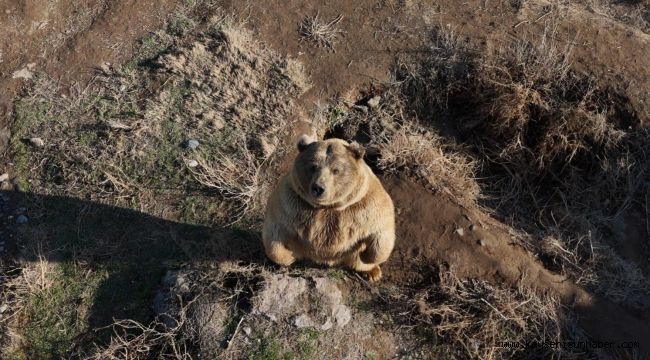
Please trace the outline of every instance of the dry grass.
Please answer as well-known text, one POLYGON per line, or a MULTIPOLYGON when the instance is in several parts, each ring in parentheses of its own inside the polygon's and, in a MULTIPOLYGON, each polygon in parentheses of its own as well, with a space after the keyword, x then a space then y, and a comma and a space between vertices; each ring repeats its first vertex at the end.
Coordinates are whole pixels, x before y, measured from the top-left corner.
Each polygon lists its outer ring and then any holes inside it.
POLYGON ((338 38, 343 33, 337 26, 343 18, 343 15, 339 15, 330 21, 328 22, 324 22, 317 13, 315 16, 308 16, 302 21, 299 27, 299 32, 301 41, 308 41, 313 43, 318 46, 322 46, 334 50, 334 46, 338 38))
POLYGON ((375 139, 376 145, 380 150, 381 155, 378 164, 381 169, 396 174, 408 169, 416 176, 425 180, 429 185, 442 190, 465 204, 472 203, 478 198, 480 190, 478 185, 474 178, 476 164, 471 158, 464 156, 459 152, 453 150, 441 137, 414 124, 406 123, 393 134, 385 134, 381 137, 375 139))
POLYGON ((328 108, 321 108, 314 116, 314 124, 316 128, 326 128, 325 137, 333 136, 360 142, 366 146, 370 162, 377 170, 395 175, 408 174, 422 181, 427 187, 436 191, 442 191, 450 195, 460 203, 469 205, 474 203, 480 195, 480 188, 474 178, 477 170, 477 162, 467 155, 465 149, 452 141, 443 138, 438 131, 424 125, 417 120, 417 114, 408 111, 407 103, 400 93, 393 88, 383 93, 380 106, 372 111, 360 110, 358 106, 343 110, 345 104, 328 108))
POLYGON ((554 28, 547 28, 546 33, 534 42, 518 42, 480 56, 449 29, 440 29, 428 54, 418 61, 407 59, 400 62, 397 73, 403 92, 423 123, 450 131, 473 147, 471 152, 480 164, 478 174, 482 179, 482 204, 514 226, 530 234, 525 241, 552 269, 561 271, 613 300, 638 307, 650 289, 649 283, 635 263, 627 263, 625 271, 618 264, 625 263, 607 240, 630 208, 643 209, 643 196, 648 192, 648 183, 643 181, 650 172, 650 140, 646 129, 629 130, 636 120, 625 116, 625 99, 596 87, 590 79, 572 72, 568 60, 571 47, 559 47, 553 40, 554 28))
POLYGON ((646 0, 583 0, 583 4, 584 2, 590 10, 597 14, 613 18, 626 24, 637 28, 646 33, 650 33, 650 2, 646 0))
POLYGON ((509 358, 526 359, 553 358, 580 359, 590 358, 583 352, 559 348, 531 348, 536 344, 558 341, 569 341, 582 338, 583 334, 575 328, 572 320, 564 316, 560 304, 552 297, 541 295, 521 287, 511 289, 493 285, 480 280, 458 278, 453 272, 441 268, 436 274, 432 284, 418 289, 404 289, 388 292, 389 302, 392 304, 397 317, 437 345, 430 354, 446 359, 464 358, 469 359, 505 359, 509 358), (512 347, 502 346, 501 342, 516 344, 512 347))

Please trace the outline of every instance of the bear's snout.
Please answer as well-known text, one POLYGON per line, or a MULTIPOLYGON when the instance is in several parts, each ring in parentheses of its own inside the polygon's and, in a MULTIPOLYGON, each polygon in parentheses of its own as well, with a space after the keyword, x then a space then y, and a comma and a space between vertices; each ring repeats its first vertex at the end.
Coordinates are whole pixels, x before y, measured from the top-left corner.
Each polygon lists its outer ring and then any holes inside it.
POLYGON ((322 186, 316 183, 313 183, 311 187, 311 192, 313 196, 317 198, 320 197, 324 194, 325 190, 326 189, 322 186))

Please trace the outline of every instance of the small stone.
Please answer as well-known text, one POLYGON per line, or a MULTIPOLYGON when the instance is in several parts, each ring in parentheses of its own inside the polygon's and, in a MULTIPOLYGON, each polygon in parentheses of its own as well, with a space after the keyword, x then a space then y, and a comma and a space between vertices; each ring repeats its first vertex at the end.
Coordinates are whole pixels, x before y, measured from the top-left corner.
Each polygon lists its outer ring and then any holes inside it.
POLYGON ((19 224, 24 224, 28 222, 28 218, 24 215, 19 215, 16 219, 16 223, 19 224))
POLYGON ((458 228, 454 231, 460 236, 463 236, 464 234, 464 229, 462 228, 458 228))
POLYGON ((106 125, 110 128, 114 129, 127 130, 131 129, 131 126, 124 124, 116 120, 108 120, 106 123, 106 125))
POLYGON ((368 100, 367 104, 370 109, 378 107, 380 102, 381 98, 379 95, 377 95, 368 100))
POLYGON ((0 305, 0 313, 4 313, 8 308, 9 307, 5 304, 1 304, 3 305, 0 305))
POLYGON ((200 164, 195 160, 189 159, 191 160, 186 160, 186 165, 191 168, 197 167, 200 164))
POLYGON ((29 141, 30 144, 35 147, 40 147, 38 148, 45 146, 45 142, 41 138, 35 137, 37 138, 30 138, 29 141))
POLYGON ((333 315, 337 326, 342 328, 350 322, 352 318, 351 311, 347 306, 340 304, 334 306, 332 310, 333 315))
POLYGON ((104 62, 104 63, 100 65, 100 69, 106 74, 109 74, 111 70, 111 63, 109 62, 104 62))
POLYGON ((194 139, 190 139, 185 142, 184 146, 186 149, 190 149, 192 150, 196 149, 199 145, 199 141, 194 139))
POLYGON ((0 182, 8 181, 9 177, 8 173, 2 173, 4 174, 0 175, 0 182))
POLYGON ((32 71, 31 72, 27 67, 22 69, 14 71, 12 74, 12 78, 15 79, 32 79, 33 75, 34 75, 32 71))
POLYGON ((481 246, 485 246, 485 243, 483 239, 478 239, 477 242, 478 245, 481 246))
POLYGON ((469 230, 471 231, 475 231, 476 227, 474 224, 472 224, 469 226, 469 230))
POLYGON ((368 113, 369 110, 367 106, 359 105, 355 105, 354 108, 362 112, 363 113, 368 113))
POLYGON ((247 326, 242 329, 244 333, 248 336, 250 336, 252 332, 252 329, 249 327, 247 326))
POLYGON ((332 328, 334 324, 333 325, 332 321, 328 318, 324 324, 322 325, 321 326, 321 330, 326 331, 332 328))
POLYGON ((314 323, 312 320, 309 316, 305 314, 303 314, 296 316, 293 320, 293 325, 298 328, 314 327, 314 323))

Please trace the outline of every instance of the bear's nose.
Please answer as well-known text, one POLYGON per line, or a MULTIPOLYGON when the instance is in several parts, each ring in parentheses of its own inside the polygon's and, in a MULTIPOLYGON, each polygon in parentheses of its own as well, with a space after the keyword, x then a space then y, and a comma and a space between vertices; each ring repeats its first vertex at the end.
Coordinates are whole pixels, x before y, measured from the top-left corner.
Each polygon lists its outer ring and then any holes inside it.
POLYGON ((313 184, 311 187, 311 191, 312 193, 315 197, 319 197, 324 193, 325 189, 321 186, 317 184, 313 184))

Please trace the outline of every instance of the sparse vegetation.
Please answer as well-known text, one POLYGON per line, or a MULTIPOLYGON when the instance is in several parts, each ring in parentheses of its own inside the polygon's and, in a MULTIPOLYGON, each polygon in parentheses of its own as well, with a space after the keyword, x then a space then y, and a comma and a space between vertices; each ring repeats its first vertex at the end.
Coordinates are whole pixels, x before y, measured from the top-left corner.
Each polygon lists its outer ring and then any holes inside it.
MULTIPOLYGON (((580 359, 599 355, 585 349, 547 348, 540 352, 496 346, 501 341, 520 342, 570 341, 587 337, 555 296, 526 288, 458 277, 452 269, 430 260, 418 283, 387 282, 371 288, 344 270, 298 267, 279 269, 265 263, 258 241, 265 201, 288 157, 298 99, 309 86, 299 63, 265 47, 228 17, 207 17, 202 9, 214 7, 213 2, 186 0, 160 30, 141 39, 131 61, 122 66, 102 66, 87 85, 67 85, 39 73, 15 105, 11 153, 29 224, 20 228, 17 266, 4 277, 0 305, 10 305, 0 318, 3 359, 79 358, 84 359, 189 359, 193 358, 304 359, 342 355, 341 343, 358 358, 379 359, 384 354, 353 343, 358 332, 398 355, 447 359, 551 358, 580 359), (295 317, 278 321, 253 311, 259 291, 277 273, 313 285, 318 277, 339 284, 351 320, 363 328, 326 331, 322 314, 309 314, 326 300, 310 299, 306 312, 314 322, 298 328, 295 317), (151 312, 152 298, 161 291, 161 279, 171 268, 187 271, 188 290, 171 295, 173 327, 151 312), (43 147, 29 145, 31 136, 44 139, 43 147), (186 146, 190 139, 198 141, 195 149, 186 146)), ((650 133, 628 109, 625 97, 572 70, 569 58, 572 48, 557 45, 552 27, 539 40, 510 42, 497 49, 479 49, 447 27, 438 29, 428 50, 401 55, 394 69, 394 80, 351 102, 338 99, 316 110, 311 122, 319 134, 357 140, 366 146, 366 160, 380 174, 410 177, 462 208, 481 208, 508 224, 513 244, 521 244, 548 268, 629 309, 647 311, 650 282, 640 265, 619 256, 612 241, 629 222, 648 222, 629 214, 648 214, 650 133)), ((317 15, 305 18, 299 28, 301 40, 333 50, 341 34, 342 14, 327 22, 317 15)), ((611 5, 637 9, 627 20, 647 30, 644 2, 611 5)), ((524 1, 509 1, 518 10, 524 1)))
POLYGON ((323 46, 332 50, 334 50, 334 46, 338 38, 342 33, 340 29, 337 28, 337 24, 343 20, 343 15, 339 15, 330 21, 326 22, 319 18, 318 14, 306 17, 300 25, 299 32, 302 40, 311 42, 318 46, 323 46))
POLYGON ((590 79, 571 71, 567 60, 571 47, 561 48, 553 42, 553 28, 535 43, 518 42, 480 56, 450 30, 442 28, 437 34, 435 44, 421 61, 415 63, 409 60, 400 63, 398 74, 403 90, 420 120, 420 125, 450 132, 472 146, 467 154, 479 162, 477 176, 485 181, 481 182, 482 204, 532 235, 526 241, 541 258, 550 259, 548 266, 569 274, 580 283, 590 286, 614 300, 636 307, 647 294, 650 286, 635 264, 629 263, 626 271, 605 266, 623 262, 605 239, 611 234, 627 208, 643 205, 641 201, 648 190, 648 184, 642 180, 650 171, 648 154, 649 138, 646 129, 630 130, 638 120, 628 117, 620 117, 624 101, 596 87, 590 79))

